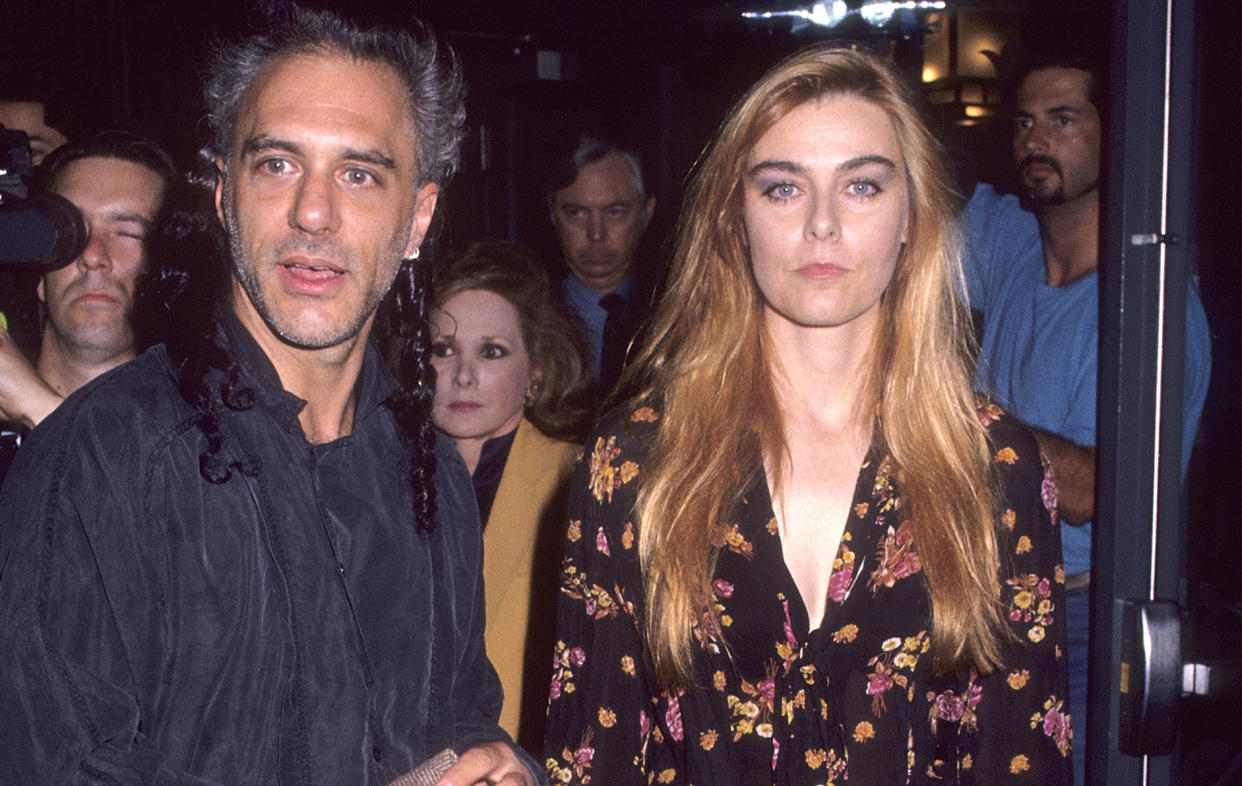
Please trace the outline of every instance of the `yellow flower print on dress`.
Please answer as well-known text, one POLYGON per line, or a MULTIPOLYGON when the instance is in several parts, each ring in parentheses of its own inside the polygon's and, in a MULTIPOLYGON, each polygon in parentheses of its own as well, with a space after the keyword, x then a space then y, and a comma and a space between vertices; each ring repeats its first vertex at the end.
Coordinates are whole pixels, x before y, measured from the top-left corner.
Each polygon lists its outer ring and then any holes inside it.
POLYGON ((748 559, 752 559, 754 555, 754 545, 742 535, 738 524, 735 523, 723 528, 717 536, 713 538, 712 545, 718 548, 725 548, 748 559))
POLYGON ((606 442, 602 436, 598 438, 589 460, 589 487, 597 502, 610 503, 614 492, 627 482, 638 475, 637 465, 627 461, 621 468, 613 466, 612 461, 619 457, 621 452, 616 446, 616 435, 610 435, 606 442))
POLYGON ((848 643, 853 642, 856 638, 859 630, 856 624, 851 623, 844 626, 832 634, 833 641, 839 643, 848 643))
POLYGON ((995 463, 1003 463, 1008 465, 1012 465, 1016 463, 1019 457, 1015 450, 1011 447, 1006 446, 996 453, 994 460, 995 463))
POLYGON ((1014 591, 1008 618, 1011 622, 1030 624, 1026 638, 1037 644, 1045 637, 1045 628, 1053 623, 1052 613, 1055 609, 1051 601, 1051 582, 1034 574, 1026 574, 1010 578, 1005 581, 1014 591))
POLYGON ((659 413, 650 407, 639 407, 631 414, 630 418, 631 422, 637 422, 654 423, 660 418, 659 413))
POLYGON ((709 751, 713 749, 718 739, 718 733, 713 729, 701 733, 700 736, 699 743, 702 750, 709 751))

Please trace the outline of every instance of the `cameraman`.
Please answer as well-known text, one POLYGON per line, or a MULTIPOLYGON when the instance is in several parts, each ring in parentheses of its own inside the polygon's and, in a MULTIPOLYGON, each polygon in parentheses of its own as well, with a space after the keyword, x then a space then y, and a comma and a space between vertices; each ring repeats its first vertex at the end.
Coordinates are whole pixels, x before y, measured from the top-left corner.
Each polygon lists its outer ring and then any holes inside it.
MULTIPOLYGON (((89 232, 89 241, 80 255, 67 266, 43 272, 36 290, 43 318, 37 363, 32 367, 6 330, 0 332, 0 418, 31 429, 77 388, 136 355, 132 311, 137 278, 147 259, 146 240, 164 199, 178 177, 169 155, 153 141, 125 131, 104 131, 80 145, 66 144, 48 156, 38 176, 43 190, 64 197, 80 209, 89 232)), ((1 479, 7 466, 0 466, 1 479)))

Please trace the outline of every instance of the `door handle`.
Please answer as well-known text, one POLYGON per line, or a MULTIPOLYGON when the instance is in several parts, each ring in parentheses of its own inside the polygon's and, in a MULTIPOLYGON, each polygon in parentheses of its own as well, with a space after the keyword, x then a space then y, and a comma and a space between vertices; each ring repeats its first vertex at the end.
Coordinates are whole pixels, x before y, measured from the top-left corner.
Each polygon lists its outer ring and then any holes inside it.
POLYGON ((1119 681, 1120 703, 1118 748, 1123 753, 1136 756, 1169 754, 1173 752, 1176 739, 1179 700, 1182 692, 1183 668, 1181 649, 1181 623, 1179 607, 1175 602, 1166 600, 1127 599, 1121 601, 1123 630, 1119 681))

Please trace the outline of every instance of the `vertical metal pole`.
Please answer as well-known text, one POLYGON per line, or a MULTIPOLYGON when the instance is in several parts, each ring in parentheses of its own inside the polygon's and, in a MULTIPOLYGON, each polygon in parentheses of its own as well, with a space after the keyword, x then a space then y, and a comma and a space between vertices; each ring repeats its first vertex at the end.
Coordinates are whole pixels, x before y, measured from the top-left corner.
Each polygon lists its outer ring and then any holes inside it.
POLYGON ((1115 1, 1113 15, 1111 114, 1107 131, 1101 277, 1098 511, 1093 542, 1090 737, 1087 777, 1089 783, 1171 784, 1171 755, 1129 756, 1118 751, 1120 695, 1127 687, 1121 671, 1121 602, 1127 598, 1181 600, 1180 487, 1182 371, 1185 325, 1185 275, 1189 252, 1189 116, 1193 0, 1137 2, 1115 1))

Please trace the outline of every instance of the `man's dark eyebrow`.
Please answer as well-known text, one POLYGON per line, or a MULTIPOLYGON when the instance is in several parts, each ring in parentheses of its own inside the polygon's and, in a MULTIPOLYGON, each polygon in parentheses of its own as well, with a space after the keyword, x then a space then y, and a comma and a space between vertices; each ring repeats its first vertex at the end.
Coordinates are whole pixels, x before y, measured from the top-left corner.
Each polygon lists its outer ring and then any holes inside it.
MULTIPOLYGON (((303 154, 303 148, 296 143, 267 135, 261 134, 248 139, 243 143, 241 153, 243 157, 273 150, 283 151, 295 155, 303 154)), ((369 164, 388 170, 396 170, 396 162, 390 157, 375 149, 361 150, 347 147, 340 156, 346 160, 356 161, 369 164)))
POLYGON ((396 162, 390 157, 375 149, 365 150, 358 150, 350 148, 345 150, 342 156, 344 159, 366 163, 388 170, 396 170, 396 162))
POLYGON ((278 150, 297 155, 301 154, 302 148, 295 143, 267 135, 261 134, 249 138, 243 143, 240 153, 242 157, 273 150, 278 150))
POLYGON ((107 215, 107 219, 114 222, 132 222, 141 224, 145 227, 151 227, 152 221, 141 214, 123 211, 118 211, 107 215))

